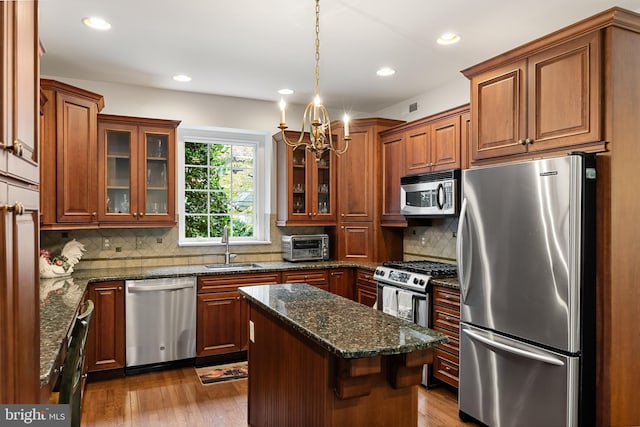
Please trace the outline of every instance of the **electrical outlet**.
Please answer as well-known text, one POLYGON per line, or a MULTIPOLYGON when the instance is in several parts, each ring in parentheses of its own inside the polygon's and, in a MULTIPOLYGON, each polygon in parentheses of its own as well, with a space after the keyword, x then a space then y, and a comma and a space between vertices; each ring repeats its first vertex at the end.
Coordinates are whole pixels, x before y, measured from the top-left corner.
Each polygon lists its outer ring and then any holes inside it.
POLYGON ((111 248, 111 244, 110 239, 105 237, 102 242, 102 248, 105 250, 107 250, 111 248))
POLYGON ((142 249, 144 245, 144 240, 142 236, 136 236, 136 249, 142 249))

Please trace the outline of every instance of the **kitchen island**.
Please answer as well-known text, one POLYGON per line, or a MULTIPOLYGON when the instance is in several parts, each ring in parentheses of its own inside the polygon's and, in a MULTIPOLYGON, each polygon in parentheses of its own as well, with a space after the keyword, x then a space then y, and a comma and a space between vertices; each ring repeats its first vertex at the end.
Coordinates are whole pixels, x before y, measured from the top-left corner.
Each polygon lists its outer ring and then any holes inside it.
POLYGON ((446 336, 437 332, 389 315, 305 284, 282 284, 240 287, 240 292, 249 301, 249 372, 249 393, 248 397, 249 423, 252 427, 269 426, 417 426, 418 386, 422 379, 423 364, 431 362, 434 347, 446 340, 446 336))

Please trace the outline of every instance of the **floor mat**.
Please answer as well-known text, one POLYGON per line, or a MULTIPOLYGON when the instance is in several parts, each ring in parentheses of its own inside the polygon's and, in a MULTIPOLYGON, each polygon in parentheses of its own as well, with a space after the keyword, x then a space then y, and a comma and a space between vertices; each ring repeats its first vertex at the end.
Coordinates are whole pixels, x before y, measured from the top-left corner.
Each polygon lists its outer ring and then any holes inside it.
POLYGON ((212 384, 226 381, 230 381, 247 378, 248 374, 248 365, 246 361, 244 362, 239 362, 222 365, 217 365, 198 368, 195 368, 201 383, 204 385, 212 384))

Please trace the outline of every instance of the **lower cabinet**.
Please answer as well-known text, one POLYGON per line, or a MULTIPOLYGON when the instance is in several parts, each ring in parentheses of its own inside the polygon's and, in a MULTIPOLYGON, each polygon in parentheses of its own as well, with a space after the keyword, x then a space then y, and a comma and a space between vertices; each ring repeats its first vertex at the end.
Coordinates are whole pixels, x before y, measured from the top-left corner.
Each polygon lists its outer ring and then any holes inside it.
POLYGON ((353 283, 352 278, 351 269, 332 269, 329 273, 329 291, 335 294, 349 299, 353 299, 353 283))
POLYGON ((89 284, 88 298, 94 302, 94 312, 89 329, 85 352, 88 372, 122 368, 125 366, 125 323, 124 298, 125 294, 123 281, 112 281, 89 284))
POLYGON ((456 289, 437 286, 433 286, 433 329, 448 336, 448 342, 437 347, 434 353, 433 372, 434 377, 454 387, 458 388, 459 366, 459 334, 460 312, 460 292, 456 289))
POLYGON ((243 286, 276 284, 281 282, 279 273, 238 274, 209 276, 198 276, 196 356, 200 357, 216 355, 241 351, 248 348, 248 305, 237 289, 243 286))
POLYGON ((377 300, 377 282, 374 280, 372 271, 361 269, 356 269, 356 278, 354 292, 354 300, 359 303, 372 307, 374 306, 377 300))

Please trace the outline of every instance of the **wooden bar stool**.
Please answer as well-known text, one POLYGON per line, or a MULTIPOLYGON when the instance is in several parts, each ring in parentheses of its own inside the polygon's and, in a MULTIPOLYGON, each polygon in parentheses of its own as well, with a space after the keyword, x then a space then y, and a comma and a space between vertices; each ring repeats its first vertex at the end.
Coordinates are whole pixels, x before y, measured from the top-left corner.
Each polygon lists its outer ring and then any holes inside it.
POLYGON ((54 394, 49 403, 70 404, 71 427, 79 427, 81 419, 82 391, 82 381, 84 354, 84 350, 90 322, 94 311, 94 303, 90 300, 85 301, 85 311, 76 318, 73 327, 68 352, 63 365, 60 383, 59 392, 56 399, 54 394))

